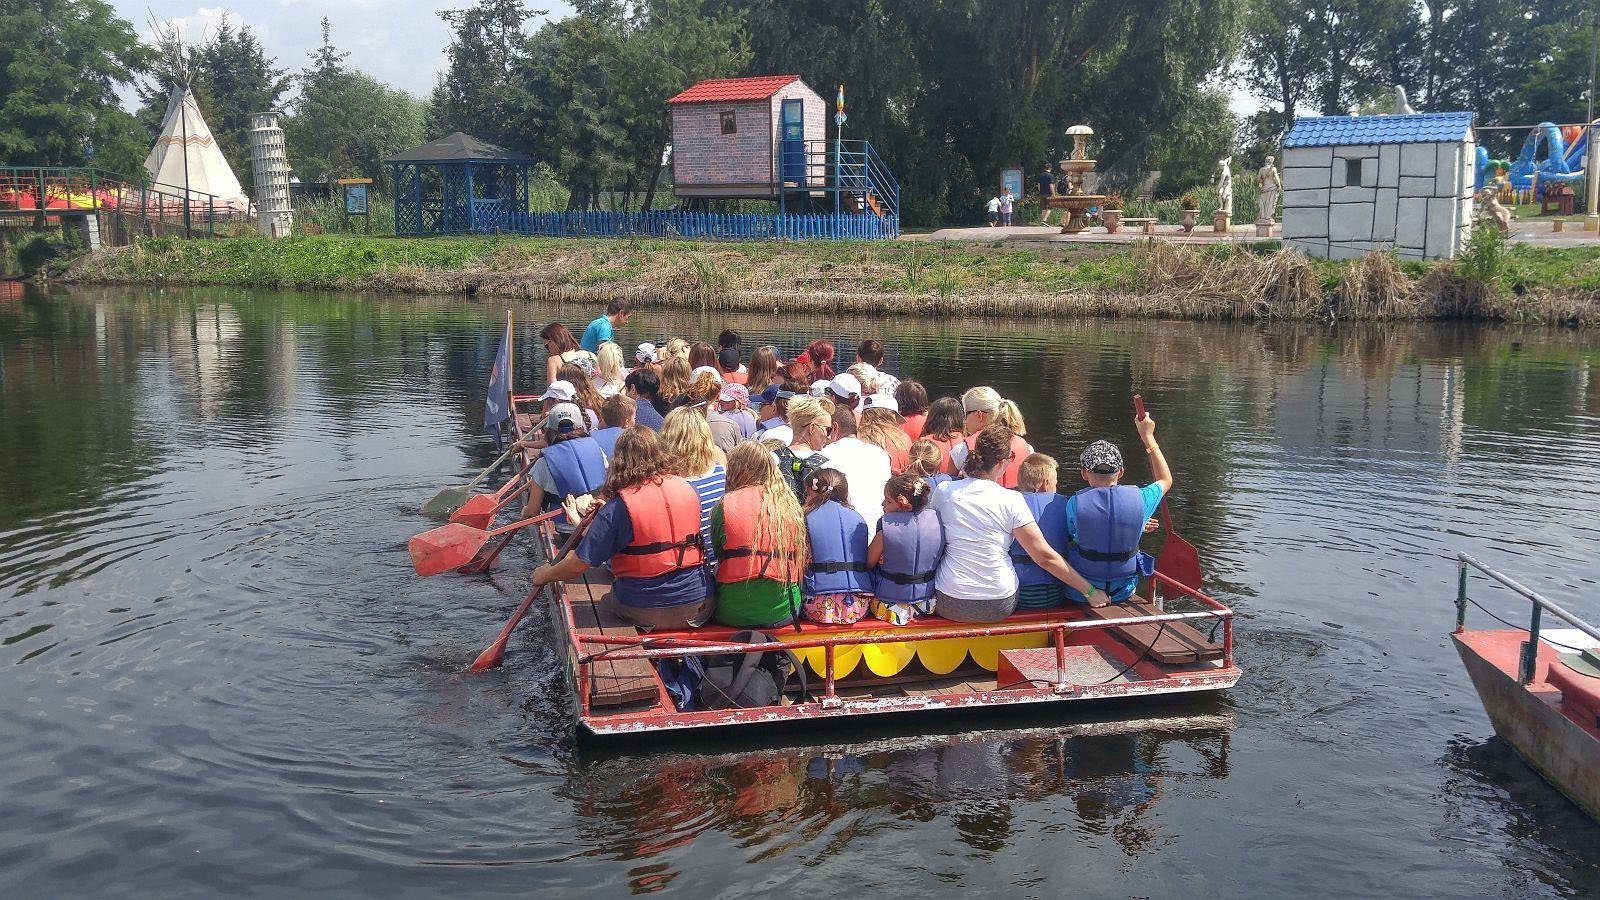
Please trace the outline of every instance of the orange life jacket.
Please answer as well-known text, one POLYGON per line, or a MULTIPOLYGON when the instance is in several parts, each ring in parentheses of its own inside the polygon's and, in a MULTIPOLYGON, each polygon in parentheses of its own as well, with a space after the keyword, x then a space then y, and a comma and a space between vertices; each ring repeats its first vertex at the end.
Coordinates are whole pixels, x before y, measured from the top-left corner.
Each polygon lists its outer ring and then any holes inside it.
POLYGON ((799 559, 779 560, 772 529, 760 529, 763 493, 760 485, 750 485, 726 494, 721 501, 723 509, 724 546, 718 557, 716 579, 719 584, 729 584, 760 578, 768 578, 780 582, 797 583, 801 576, 799 559))
MULTIPOLYGON (((1019 472, 1022 462, 1031 452, 1027 443, 1022 436, 1014 434, 1010 446, 1011 458, 1000 475, 995 480, 1004 488, 1016 488, 1019 481, 1019 472)), ((978 435, 974 434, 965 438, 965 443, 970 455, 974 449, 978 435)))
POLYGON ((930 437, 928 439, 940 449, 942 456, 939 473, 955 476, 959 474, 952 457, 951 452, 953 448, 960 439, 956 438, 942 440, 930 437))
POLYGON ((668 474, 658 482, 650 481, 621 491, 620 496, 629 516, 633 534, 632 541, 610 559, 612 573, 619 577, 648 578, 701 565, 705 562, 700 539, 700 503, 694 488, 682 477, 668 474))

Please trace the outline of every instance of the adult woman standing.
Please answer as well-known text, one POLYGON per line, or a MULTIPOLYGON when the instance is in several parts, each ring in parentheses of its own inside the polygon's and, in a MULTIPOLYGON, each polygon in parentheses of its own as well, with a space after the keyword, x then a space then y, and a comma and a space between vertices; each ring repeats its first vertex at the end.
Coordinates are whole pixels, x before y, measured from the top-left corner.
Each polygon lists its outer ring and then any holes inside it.
POLYGON ((642 629, 696 627, 708 621, 716 607, 699 534, 699 500, 689 483, 671 472, 671 462, 654 431, 637 427, 620 434, 600 497, 602 502, 577 550, 553 565, 547 563, 534 570, 533 588, 576 577, 592 566, 609 563, 614 579, 612 591, 618 615, 642 629))
POLYGON ((1004 399, 991 387, 982 386, 969 389, 962 395, 961 402, 965 415, 963 429, 965 436, 964 442, 951 448, 951 458, 956 467, 965 470, 966 462, 979 433, 994 425, 1004 425, 1011 435, 1010 458, 1003 472, 999 473, 996 479, 1002 487, 1015 488, 1018 482, 1018 472, 1022 461, 1034 450, 1023 437, 1025 427, 1020 410, 1012 401, 1004 399))
POLYGON ((792 490, 782 477, 772 454, 753 441, 738 445, 729 457, 726 495, 710 514, 712 545, 719 562, 716 573, 717 622, 734 627, 769 628, 791 623, 800 606, 800 583, 806 551, 804 516, 792 490))
POLYGON ((1014 539, 1034 562, 1055 578, 1083 592, 1092 606, 1106 605, 1108 598, 1068 565, 1047 542, 1021 493, 998 485, 996 478, 1010 462, 1013 433, 1002 425, 992 425, 976 435, 966 463, 966 477, 936 487, 932 503, 943 524, 946 546, 934 583, 938 614, 958 622, 993 622, 1005 619, 1017 608, 1018 579, 1008 556, 1014 539))
POLYGON ((671 411, 666 417, 660 436, 662 445, 672 462, 672 472, 686 479, 696 492, 701 508, 701 527, 704 549, 710 550, 709 518, 711 510, 724 496, 726 477, 726 459, 721 451, 712 444, 711 433, 703 414, 696 409, 680 408, 671 411))
POLYGON ((558 380, 558 372, 561 365, 570 362, 579 366, 584 370, 585 380, 593 373, 596 363, 595 355, 581 348, 569 330, 562 323, 550 323, 539 333, 548 354, 546 383, 558 380))

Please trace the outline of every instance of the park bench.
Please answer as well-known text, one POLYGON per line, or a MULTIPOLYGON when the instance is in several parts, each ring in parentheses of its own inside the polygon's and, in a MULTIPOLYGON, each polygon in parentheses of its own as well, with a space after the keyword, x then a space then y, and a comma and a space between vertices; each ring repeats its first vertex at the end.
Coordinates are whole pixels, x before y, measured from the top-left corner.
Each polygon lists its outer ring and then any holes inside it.
POLYGON ((1123 225, 1129 228, 1140 225, 1144 234, 1151 235, 1155 234, 1155 226, 1158 220, 1153 217, 1124 217, 1121 221, 1123 225))

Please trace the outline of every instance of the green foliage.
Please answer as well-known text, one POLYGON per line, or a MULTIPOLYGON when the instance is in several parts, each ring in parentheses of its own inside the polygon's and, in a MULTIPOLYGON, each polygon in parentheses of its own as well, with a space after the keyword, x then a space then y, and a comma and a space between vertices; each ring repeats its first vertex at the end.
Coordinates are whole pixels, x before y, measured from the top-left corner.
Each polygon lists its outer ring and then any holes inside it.
POLYGON ((424 105, 409 94, 388 88, 367 74, 345 67, 346 55, 332 46, 327 19, 322 20, 323 43, 312 55, 312 65, 297 75, 301 93, 292 116, 283 124, 291 165, 304 181, 320 181, 346 177, 369 177, 385 188, 389 187, 389 171, 382 159, 423 142, 424 105))
POLYGON ((1457 261, 1457 270, 1464 276, 1483 285, 1494 285, 1506 270, 1507 244, 1504 234, 1497 228, 1485 223, 1473 229, 1462 253, 1457 261))
POLYGON ((9 0, 0 11, 0 160, 9 165, 95 165, 111 171, 133 171, 147 150, 133 118, 119 107, 116 86, 128 84, 150 60, 149 50, 139 43, 130 24, 116 16, 103 0, 9 0))

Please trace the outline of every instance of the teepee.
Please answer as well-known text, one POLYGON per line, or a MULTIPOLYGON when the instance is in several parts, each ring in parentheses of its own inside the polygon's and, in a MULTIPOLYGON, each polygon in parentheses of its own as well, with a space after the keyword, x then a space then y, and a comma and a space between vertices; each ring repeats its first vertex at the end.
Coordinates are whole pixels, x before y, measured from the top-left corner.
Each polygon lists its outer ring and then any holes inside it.
POLYGON ((247 209, 250 204, 239 182, 217 144, 188 85, 174 87, 164 116, 160 134, 144 163, 145 169, 154 183, 162 190, 177 193, 187 192, 196 200, 210 194, 229 206, 247 209))

